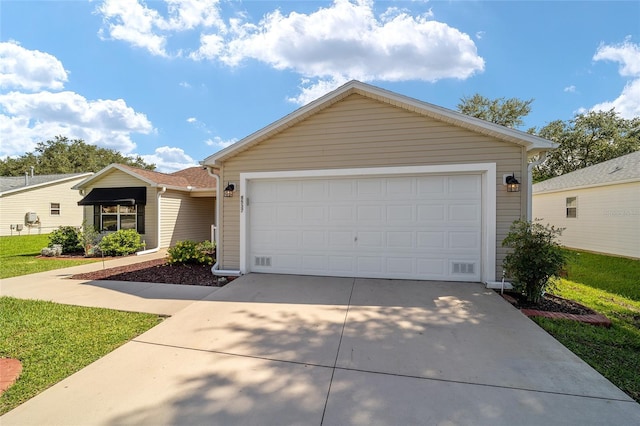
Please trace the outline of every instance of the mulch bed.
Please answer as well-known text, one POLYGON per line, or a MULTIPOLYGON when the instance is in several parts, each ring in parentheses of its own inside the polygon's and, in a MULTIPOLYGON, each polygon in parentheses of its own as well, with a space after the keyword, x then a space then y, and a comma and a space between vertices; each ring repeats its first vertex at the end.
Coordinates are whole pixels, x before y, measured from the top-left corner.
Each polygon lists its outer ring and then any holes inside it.
POLYGON ((211 266, 205 265, 194 265, 190 264, 180 265, 171 265, 167 264, 165 259, 157 259, 124 266, 99 270, 93 272, 73 275, 70 279, 93 280, 103 280, 126 281, 159 283, 189 285, 212 286, 220 286, 217 279, 211 272, 211 266))
POLYGON ((605 316, 589 308, 574 301, 566 299, 550 294, 545 294, 540 302, 536 304, 526 301, 526 298, 521 294, 513 292, 507 292, 501 295, 525 315, 531 317, 545 317, 555 319, 563 319, 582 322, 593 325, 602 326, 607 328, 611 326, 611 321, 605 316))

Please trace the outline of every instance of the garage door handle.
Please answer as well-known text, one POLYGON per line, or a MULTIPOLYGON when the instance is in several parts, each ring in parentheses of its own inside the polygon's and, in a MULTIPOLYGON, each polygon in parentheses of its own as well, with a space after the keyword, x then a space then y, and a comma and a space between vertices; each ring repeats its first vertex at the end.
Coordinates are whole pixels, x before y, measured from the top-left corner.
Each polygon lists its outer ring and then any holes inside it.
POLYGON ((357 242, 358 238, 357 235, 354 239, 354 242, 357 242))

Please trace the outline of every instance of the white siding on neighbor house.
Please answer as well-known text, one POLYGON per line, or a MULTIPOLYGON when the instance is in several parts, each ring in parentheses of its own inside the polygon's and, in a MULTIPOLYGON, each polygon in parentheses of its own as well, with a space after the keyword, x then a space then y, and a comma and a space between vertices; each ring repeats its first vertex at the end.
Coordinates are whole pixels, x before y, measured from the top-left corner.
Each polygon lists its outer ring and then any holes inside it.
POLYGON ((68 180, 58 183, 39 187, 5 195, 0 198, 0 235, 4 236, 11 235, 18 235, 17 231, 11 231, 10 225, 23 224, 23 230, 18 234, 22 235, 50 233, 61 226, 81 226, 83 221, 83 208, 76 203, 83 198, 76 189, 72 191, 71 187, 83 180, 87 176, 77 179, 68 180), (35 212, 41 223, 27 226, 25 220, 26 212, 35 212), (60 207, 60 215, 51 215, 51 203, 58 203, 60 207))
MULTIPOLYGON (((500 246, 512 222, 526 215, 526 152, 523 147, 502 141, 426 117, 410 111, 355 94, 340 101, 224 162, 221 172, 221 179, 224 185, 231 181, 239 185, 240 173, 270 171, 335 169, 476 163, 496 163, 497 230, 496 273, 501 277, 502 261, 506 251, 500 246), (523 191, 519 193, 507 193, 502 183, 502 175, 514 173, 520 181, 523 191)), ((222 198, 220 237, 222 242, 221 269, 238 269, 240 265, 240 202, 237 190, 234 198, 222 198)))
MULTIPOLYGON (((146 249, 155 248, 157 244, 157 188, 151 186, 145 182, 119 170, 115 169, 105 175, 91 182, 91 185, 85 188, 85 195, 89 193, 91 189, 96 188, 144 187, 147 187, 147 197, 145 209, 145 233, 141 235, 142 239, 146 244, 146 249)), ((86 223, 93 223, 93 206, 89 206, 84 211, 86 223)))
POLYGON ((168 190, 161 196, 161 248, 174 246, 179 241, 190 240, 198 242, 207 240, 211 240, 211 227, 214 223, 215 201, 215 197, 201 197, 195 198, 184 192, 168 190))
POLYGON ((640 182, 628 183, 535 194, 533 198, 533 219, 540 219, 541 224, 548 224, 565 229, 560 238, 561 243, 567 247, 609 254, 631 257, 640 258, 640 182), (577 218, 566 218, 566 201, 567 197, 577 197, 577 218))

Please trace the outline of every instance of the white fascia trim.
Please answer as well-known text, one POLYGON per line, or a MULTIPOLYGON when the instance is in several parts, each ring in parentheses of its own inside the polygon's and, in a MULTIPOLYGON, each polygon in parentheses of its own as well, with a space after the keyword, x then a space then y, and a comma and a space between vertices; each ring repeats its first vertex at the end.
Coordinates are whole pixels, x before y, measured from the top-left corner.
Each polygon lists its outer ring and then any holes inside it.
MULTIPOLYGON (((396 175, 470 173, 480 173, 482 177, 483 211, 482 230, 482 263, 481 282, 495 281, 496 245, 496 163, 476 163, 474 164, 457 164, 422 166, 389 167, 342 169, 300 170, 264 172, 249 172, 240 174, 240 189, 241 205, 246 206, 248 185, 251 180, 347 177, 362 177, 396 175)), ((242 274, 250 273, 247 260, 248 249, 248 219, 245 207, 240 210, 240 270, 242 274)))

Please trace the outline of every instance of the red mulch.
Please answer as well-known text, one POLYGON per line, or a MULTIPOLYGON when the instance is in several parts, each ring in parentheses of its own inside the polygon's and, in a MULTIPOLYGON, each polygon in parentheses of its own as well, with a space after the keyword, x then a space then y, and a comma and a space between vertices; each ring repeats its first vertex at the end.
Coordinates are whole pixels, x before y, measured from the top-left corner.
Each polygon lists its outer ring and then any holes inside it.
POLYGON ((16 359, 8 358, 0 358, 0 396, 12 385, 13 385, 21 373, 22 371, 22 365, 20 361, 16 359))

